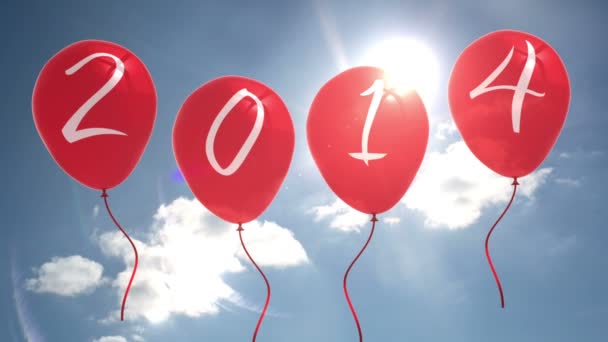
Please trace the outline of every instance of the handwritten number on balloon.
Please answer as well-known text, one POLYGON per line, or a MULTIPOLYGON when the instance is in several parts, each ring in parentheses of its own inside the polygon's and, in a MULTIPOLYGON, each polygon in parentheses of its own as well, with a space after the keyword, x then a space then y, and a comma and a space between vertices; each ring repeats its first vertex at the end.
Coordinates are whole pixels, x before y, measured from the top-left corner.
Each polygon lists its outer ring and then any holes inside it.
POLYGON ((115 62, 116 67, 111 78, 71 116, 62 129, 63 136, 70 144, 83 139, 99 135, 121 135, 126 136, 127 134, 116 130, 105 128, 89 128, 78 130, 78 126, 89 111, 117 85, 124 75, 124 64, 120 59, 113 55, 106 53, 94 53, 83 59, 65 71, 65 75, 71 76, 92 60, 101 57, 109 57, 115 62))
POLYGON ((206 153, 208 160, 215 171, 224 176, 230 176, 239 169, 255 143, 262 129, 264 118, 264 108, 262 103, 259 98, 244 88, 233 95, 224 106, 214 120, 210 128, 206 141, 206 153), (223 121, 234 107, 242 100, 247 97, 255 101, 257 109, 256 119, 253 128, 237 154, 230 164, 226 168, 222 168, 217 161, 214 150, 215 137, 223 121))
POLYGON ((369 88, 359 95, 362 96, 368 96, 373 94, 372 100, 365 121, 363 130, 361 143, 362 151, 355 153, 349 153, 350 156, 356 159, 361 160, 369 166, 369 160, 377 160, 386 156, 386 153, 368 153, 369 138, 371 127, 381 102, 384 90, 384 80, 375 80, 370 88, 369 88))
POLYGON ((535 68, 536 60, 535 50, 531 43, 526 40, 527 48, 527 59, 518 82, 516 86, 502 85, 488 87, 504 70, 512 58, 514 51, 514 46, 507 56, 495 70, 480 84, 470 92, 470 98, 473 99, 485 93, 498 90, 510 90, 514 91, 514 96, 512 102, 512 126, 515 133, 520 133, 520 123, 522 107, 525 94, 529 94, 538 97, 543 97, 546 93, 541 93, 528 89, 529 84, 532 77, 533 72, 535 68))

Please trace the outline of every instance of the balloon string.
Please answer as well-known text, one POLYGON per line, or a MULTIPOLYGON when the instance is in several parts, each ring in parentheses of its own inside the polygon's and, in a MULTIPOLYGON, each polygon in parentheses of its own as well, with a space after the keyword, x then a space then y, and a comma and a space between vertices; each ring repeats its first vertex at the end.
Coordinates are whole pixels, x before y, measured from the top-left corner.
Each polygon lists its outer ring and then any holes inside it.
POLYGON ((371 220, 372 224, 372 227, 368 238, 365 244, 351 263, 344 275, 343 285, 344 293, 357 327, 359 337, 359 341, 362 342, 363 340, 361 327, 355 310, 350 298, 347 287, 347 279, 350 271, 356 262, 362 254, 367 247, 373 235, 375 228, 375 223, 378 221, 374 213, 371 220))
POLYGON ((501 308, 504 308, 505 304, 504 303, 504 297, 503 290, 501 285, 500 280, 495 269, 490 256, 488 245, 490 237, 493 231, 497 225, 499 223, 510 207, 514 199, 516 192, 517 186, 520 184, 517 182, 517 178, 514 178, 512 185, 513 185, 513 192, 510 200, 506 207, 498 219, 491 228, 488 233, 485 242, 485 251, 487 259, 494 277, 497 284, 500 295, 501 301, 501 308))
POLYGON ((133 281, 135 276, 138 265, 138 253, 135 245, 129 236, 126 232, 121 226, 115 218, 112 213, 108 204, 107 198, 108 196, 106 189, 103 189, 101 197, 103 197, 107 211, 115 224, 118 228, 129 241, 133 249, 135 256, 135 261, 133 270, 130 279, 123 297, 121 309, 121 321, 124 321, 124 313, 126 301, 133 281))
POLYGON ((266 284, 267 290, 267 295, 265 304, 258 321, 253 335, 252 341, 255 342, 257 337, 257 335, 269 305, 271 294, 271 290, 270 285, 266 276, 251 256, 248 251, 243 240, 242 235, 243 228, 240 223, 237 229, 242 247, 249 259, 256 268, 263 278, 266 284))

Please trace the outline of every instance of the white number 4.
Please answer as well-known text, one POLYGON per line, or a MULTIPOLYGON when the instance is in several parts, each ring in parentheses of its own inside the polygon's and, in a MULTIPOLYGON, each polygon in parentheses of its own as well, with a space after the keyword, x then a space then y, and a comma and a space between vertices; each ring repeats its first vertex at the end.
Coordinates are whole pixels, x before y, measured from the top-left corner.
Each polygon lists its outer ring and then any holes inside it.
POLYGON ((522 108, 525 94, 529 94, 538 97, 543 97, 546 93, 541 93, 528 89, 529 84, 536 64, 536 59, 535 50, 531 43, 526 40, 527 48, 527 59, 518 82, 516 86, 505 85, 489 86, 502 72, 506 67, 510 61, 513 55, 514 47, 512 48, 507 56, 495 70, 478 86, 470 92, 470 98, 473 99, 485 93, 498 90, 510 90, 514 91, 512 103, 512 125, 514 133, 519 133, 522 108))
POLYGON ((120 59, 113 55, 106 53, 94 53, 83 59, 65 71, 66 76, 72 75, 92 60, 99 57, 111 57, 117 66, 111 78, 71 116, 62 129, 62 133, 64 137, 70 144, 83 139, 99 135, 121 135, 126 136, 127 134, 116 130, 105 128, 88 128, 78 130, 78 126, 89 111, 119 83, 124 74, 124 64, 120 59))

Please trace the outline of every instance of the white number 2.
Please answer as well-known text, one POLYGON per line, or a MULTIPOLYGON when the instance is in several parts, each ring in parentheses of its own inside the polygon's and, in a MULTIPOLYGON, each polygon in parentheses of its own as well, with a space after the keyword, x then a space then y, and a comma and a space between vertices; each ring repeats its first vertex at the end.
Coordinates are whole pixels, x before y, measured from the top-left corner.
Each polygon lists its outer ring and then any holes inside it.
POLYGON ((264 108, 262 102, 253 94, 246 89, 241 89, 230 98, 213 121, 206 139, 206 153, 208 160, 215 171, 222 175, 227 176, 231 175, 239 169, 255 143, 262 129, 264 118, 264 108), (235 157, 230 164, 226 168, 222 168, 217 161, 214 150, 215 138, 222 123, 230 112, 240 101, 247 97, 252 99, 256 102, 257 111, 256 118, 252 130, 235 157))
POLYGON ((384 80, 375 80, 370 88, 359 95, 362 96, 368 96, 373 94, 372 100, 366 117, 362 134, 361 146, 362 150, 361 152, 353 153, 349 153, 350 156, 356 159, 361 160, 369 166, 369 160, 377 160, 386 156, 386 153, 369 153, 368 150, 369 136, 373 122, 382 99, 384 88, 384 80))
POLYGON ((120 59, 113 55, 106 53, 94 53, 83 59, 65 71, 66 76, 72 75, 92 60, 99 57, 109 57, 113 59, 116 65, 116 68, 111 78, 71 116, 62 129, 63 136, 70 144, 80 140, 94 136, 101 135, 128 135, 116 130, 105 128, 89 128, 78 130, 79 124, 90 110, 94 106, 116 86, 124 75, 124 64, 120 59))
POLYGON ((528 89, 529 84, 535 67, 536 59, 535 50, 531 43, 526 40, 527 48, 527 59, 518 82, 516 86, 502 85, 488 87, 502 72, 506 67, 510 61, 514 51, 514 46, 507 56, 495 70, 480 84, 469 93, 471 99, 488 92, 499 90, 510 90, 514 91, 514 96, 512 102, 512 125, 514 133, 519 133, 522 108, 525 94, 529 94, 538 97, 543 97, 545 94, 528 89))

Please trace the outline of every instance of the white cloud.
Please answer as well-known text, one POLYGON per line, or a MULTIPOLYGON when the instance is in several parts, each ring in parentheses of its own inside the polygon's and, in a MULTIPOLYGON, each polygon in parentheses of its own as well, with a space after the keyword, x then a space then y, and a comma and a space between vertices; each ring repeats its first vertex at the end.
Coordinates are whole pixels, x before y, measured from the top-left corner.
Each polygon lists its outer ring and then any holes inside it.
POLYGON ((78 255, 66 257, 54 257, 50 262, 46 262, 38 268, 33 269, 37 277, 26 280, 26 289, 39 293, 51 293, 63 296, 75 296, 84 293, 90 293, 105 281, 102 277, 103 271, 103 266, 95 261, 90 260, 78 255))
POLYGON ((387 217, 383 219, 383 222, 388 224, 391 225, 395 225, 399 223, 400 223, 401 219, 398 217, 387 217))
POLYGON ((564 159, 571 159, 585 157, 590 157, 594 158, 601 157, 605 155, 605 152, 601 150, 597 150, 577 149, 576 151, 566 152, 560 152, 558 155, 559 158, 564 159))
POLYGON ((604 155, 605 153, 604 151, 598 150, 594 150, 592 151, 591 152, 591 156, 595 157, 599 157, 604 155))
POLYGON ((436 128, 435 137, 436 139, 441 140, 445 140, 450 136, 458 131, 457 127, 453 121, 454 120, 446 120, 438 123, 436 128))
POLYGON ((552 257, 562 256, 570 252, 576 248, 580 246, 580 242, 576 235, 568 235, 570 236, 560 237, 553 236, 546 238, 550 242, 542 245, 547 246, 545 253, 549 256, 552 257))
POLYGON ((577 187, 581 185, 581 181, 577 179, 567 178, 556 178, 555 181, 557 184, 575 187, 577 187))
MULTIPOLYGON (((458 141, 448 146, 444 152, 430 152, 426 157, 421 168, 412 185, 404 197, 403 201, 408 208, 415 209, 425 215, 425 224, 431 227, 446 227, 452 229, 467 227, 476 221, 481 215, 482 208, 507 202, 512 192, 511 180, 494 173, 479 161, 470 151, 463 141, 458 141)), ((518 195, 515 199, 524 197, 531 198, 540 185, 544 183, 551 172, 552 168, 545 168, 536 171, 529 175, 519 180, 518 195)))
MULTIPOLYGON (((425 224, 433 228, 444 227, 452 229, 467 227, 476 221, 481 215, 482 208, 507 202, 512 192, 511 180, 494 173, 479 161, 470 151, 463 141, 458 141, 448 146, 445 152, 431 152, 426 156, 421 168, 402 201, 408 208, 420 211, 425 217, 425 224)), ((313 214, 316 222, 323 220, 330 220, 330 227, 343 231, 358 231, 370 221, 370 216, 355 210, 339 199, 329 205, 313 207, 309 212, 313 214)), ((552 168, 544 168, 534 172, 528 176, 519 179, 518 194, 517 198, 525 197, 531 200, 538 187, 544 183, 552 171, 552 168)), ((383 222, 396 225, 399 221, 386 217, 383 222)))
POLYGON ((105 336, 98 339, 93 340, 93 342, 127 342, 129 341, 125 338, 121 336, 105 336))
POLYGON ((146 340, 142 337, 143 336, 137 334, 133 334, 132 336, 132 340, 138 342, 142 342, 146 340))
POLYGON ((315 215, 315 223, 330 218, 331 218, 330 227, 336 229, 347 232, 354 231, 359 232, 361 227, 370 222, 370 215, 357 211, 338 198, 335 202, 330 205, 318 206, 312 208, 309 212, 315 215))
POLYGON ((99 211, 100 209, 99 205, 95 205, 93 209, 93 217, 97 217, 99 215, 99 211))
MULTIPOLYGON (((180 314, 192 317, 219 312, 224 301, 239 305, 242 300, 237 292, 222 279, 225 274, 246 271, 243 262, 249 266, 249 261, 241 248, 236 226, 220 220, 210 213, 195 199, 178 198, 168 205, 161 205, 154 217, 154 222, 145 241, 133 240, 138 249, 140 263, 129 296, 125 312, 127 318, 144 318, 151 322, 161 322, 173 314, 180 314)), ((249 251, 260 266, 284 268, 309 262, 307 254, 291 231, 274 223, 253 221, 244 225, 243 238, 249 251)), ((134 261, 132 248, 120 232, 109 232, 99 236, 100 247, 106 255, 122 258, 126 265, 126 269, 119 273, 113 284, 121 299, 131 274, 134 261)), ((113 321, 118 318, 116 311, 103 321, 113 321)))
MULTIPOLYGON (((250 252, 258 265, 282 268, 293 266, 309 262, 307 255, 302 245, 294 238, 294 234, 289 230, 280 226, 273 222, 264 221, 263 223, 255 221, 244 226, 243 239, 249 252, 250 252)), ((244 260, 249 260, 244 251, 240 248, 237 255, 244 260)))

